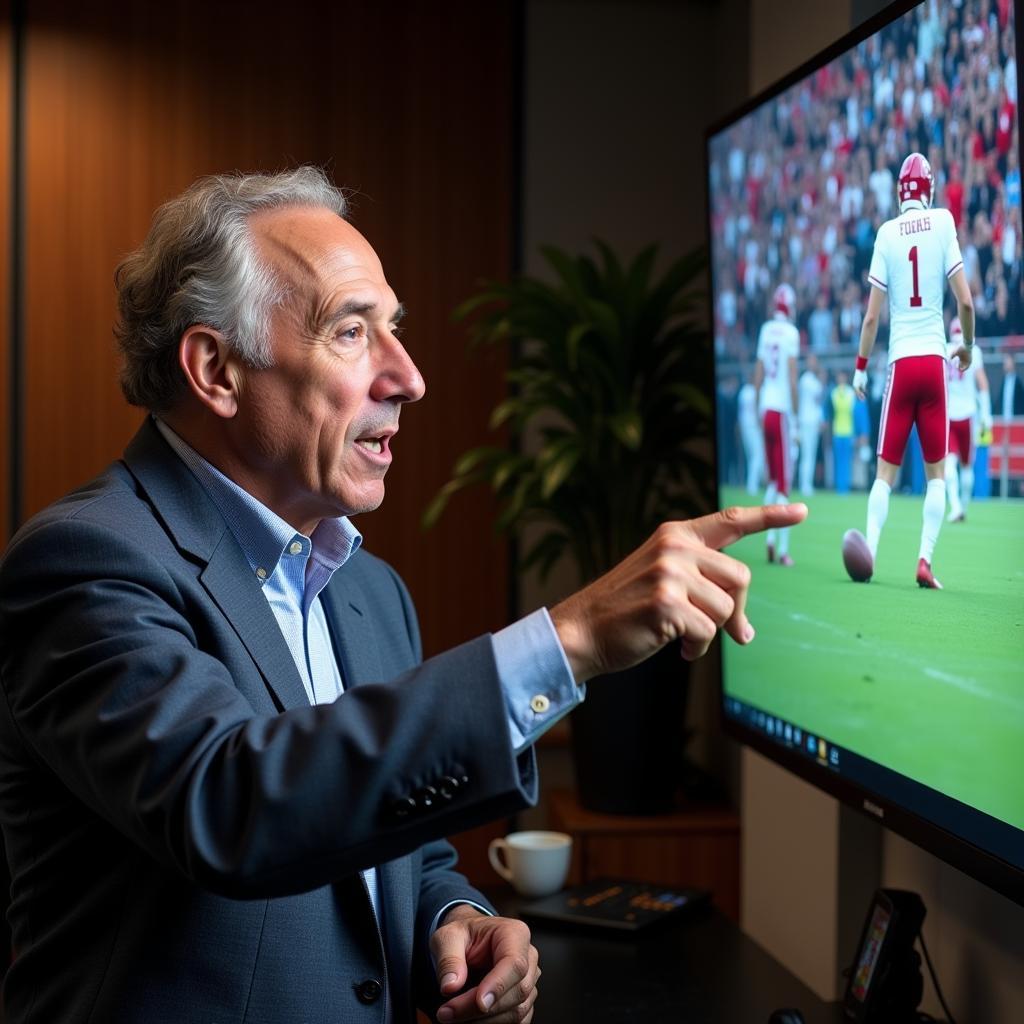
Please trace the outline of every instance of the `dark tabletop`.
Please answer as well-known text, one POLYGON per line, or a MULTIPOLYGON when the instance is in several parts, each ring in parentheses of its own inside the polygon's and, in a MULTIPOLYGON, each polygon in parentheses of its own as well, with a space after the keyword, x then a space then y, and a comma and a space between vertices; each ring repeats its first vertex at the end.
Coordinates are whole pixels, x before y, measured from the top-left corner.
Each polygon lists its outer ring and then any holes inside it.
MULTIPOLYGON (((543 970, 534 1024, 563 1024, 580 1021, 588 1024, 684 1022, 691 1024, 767 1024, 773 1010, 794 1006, 802 1011, 806 1024, 840 1024, 845 1020, 839 1004, 824 1002, 741 931, 734 923, 715 909, 702 909, 677 921, 668 921, 638 935, 596 932, 570 926, 529 921, 543 970)), ((516 915, 516 900, 507 894, 494 894, 500 913, 516 915)))

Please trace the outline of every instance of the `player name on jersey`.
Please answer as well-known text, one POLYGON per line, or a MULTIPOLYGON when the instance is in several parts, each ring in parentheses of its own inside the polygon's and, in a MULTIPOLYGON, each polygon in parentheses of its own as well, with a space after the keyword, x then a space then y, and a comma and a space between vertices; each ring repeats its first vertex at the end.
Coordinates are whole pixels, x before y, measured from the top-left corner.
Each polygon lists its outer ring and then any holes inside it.
POLYGON ((905 236, 931 230, 931 222, 929 216, 924 216, 913 220, 899 221, 899 235, 905 236))

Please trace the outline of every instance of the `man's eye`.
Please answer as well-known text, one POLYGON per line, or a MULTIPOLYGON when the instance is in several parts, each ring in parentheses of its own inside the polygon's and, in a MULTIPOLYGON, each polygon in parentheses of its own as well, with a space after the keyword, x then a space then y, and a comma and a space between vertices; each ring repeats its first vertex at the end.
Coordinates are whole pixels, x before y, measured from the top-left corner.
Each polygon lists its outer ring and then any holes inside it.
POLYGON ((363 327, 360 325, 355 325, 339 332, 337 336, 338 340, 351 341, 356 341, 360 339, 363 333, 363 327))

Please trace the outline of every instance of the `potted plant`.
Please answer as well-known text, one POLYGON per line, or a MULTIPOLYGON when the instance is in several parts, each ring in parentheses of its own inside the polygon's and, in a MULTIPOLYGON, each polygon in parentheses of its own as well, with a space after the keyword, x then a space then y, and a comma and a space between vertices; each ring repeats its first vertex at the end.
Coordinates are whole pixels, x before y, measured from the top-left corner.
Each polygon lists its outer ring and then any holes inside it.
MULTIPOLYGON (((553 273, 550 283, 526 275, 508 283, 490 282, 456 311, 456 317, 470 322, 474 343, 509 345, 508 397, 492 412, 491 428, 511 427, 516 444, 491 444, 466 451, 423 517, 427 525, 434 523, 457 490, 480 484, 491 486, 501 503, 497 527, 523 539, 530 526, 520 565, 546 576, 559 558, 570 558, 582 584, 594 578, 641 544, 661 521, 704 514, 715 502, 712 454, 711 343, 706 324, 705 249, 696 249, 656 274, 657 248, 650 246, 625 265, 605 243, 597 242, 598 260, 545 246, 542 252, 553 273)), ((643 665, 589 687, 586 702, 572 715, 574 751, 581 802, 595 810, 647 813, 670 808, 681 769, 687 671, 675 647, 643 665)))

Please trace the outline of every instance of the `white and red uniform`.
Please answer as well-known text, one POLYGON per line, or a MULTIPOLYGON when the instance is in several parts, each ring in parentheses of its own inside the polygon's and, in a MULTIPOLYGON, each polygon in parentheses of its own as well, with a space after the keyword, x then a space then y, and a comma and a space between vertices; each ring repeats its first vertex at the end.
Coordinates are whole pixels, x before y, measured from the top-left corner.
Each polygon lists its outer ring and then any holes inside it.
POLYGON ((948 412, 950 423, 949 452, 958 456, 962 465, 972 466, 974 453, 973 432, 973 419, 978 408, 979 396, 976 373, 982 359, 980 348, 977 344, 973 347, 972 361, 966 370, 960 371, 959 360, 953 357, 961 345, 960 341, 949 342, 947 367, 948 379, 948 412))
POLYGON ((780 495, 788 495, 792 468, 790 452, 791 422, 794 412, 792 405, 790 360, 796 360, 799 354, 799 331, 782 313, 777 313, 774 318, 765 322, 760 330, 757 349, 757 357, 764 369, 759 402, 763 415, 765 457, 769 479, 774 482, 780 495))
POLYGON ((948 210, 918 208, 913 202, 899 216, 884 223, 878 231, 868 277, 871 285, 887 292, 890 318, 889 373, 884 396, 877 454, 891 464, 900 465, 912 425, 916 423, 926 463, 940 462, 947 453, 948 435, 946 388, 946 339, 942 310, 947 279, 963 266, 953 218, 948 210))

